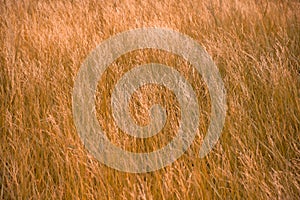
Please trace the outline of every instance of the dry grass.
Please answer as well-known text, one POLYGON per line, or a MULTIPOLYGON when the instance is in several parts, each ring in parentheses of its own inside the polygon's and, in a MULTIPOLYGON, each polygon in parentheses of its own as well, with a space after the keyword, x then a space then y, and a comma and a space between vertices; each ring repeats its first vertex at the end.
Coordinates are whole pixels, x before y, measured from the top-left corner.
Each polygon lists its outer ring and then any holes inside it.
MULTIPOLYGON (((103 1, 60 0, 56 1, 19 0, 15 1, 0 0, 0 65, 0 143, 0 199, 297 199, 300 195, 300 60, 300 3, 296 0, 264 0, 176 1, 138 1, 129 0, 109 2, 103 1), (198 153, 208 122, 210 109, 207 90, 200 79, 193 85, 201 102, 201 115, 199 133, 191 148, 177 161, 171 165, 158 171, 144 174, 130 174, 117 171, 104 166, 87 153, 76 132, 72 116, 71 98, 74 79, 83 60, 100 42, 119 32, 138 27, 167 27, 189 35, 203 45, 216 62, 224 81, 228 97, 228 111, 225 125, 221 139, 212 152, 204 159, 198 159, 198 153)), ((160 51, 147 50, 126 54, 113 64, 99 83, 97 99, 98 118, 113 143, 131 151, 151 151, 165 145, 176 133, 178 109, 176 99, 172 98, 172 93, 165 88, 149 85, 153 94, 149 94, 149 88, 143 88, 135 94, 144 98, 143 103, 132 101, 131 108, 136 120, 142 124, 147 122, 147 107, 154 102, 160 102, 174 112, 169 112, 171 121, 165 132, 148 140, 136 140, 119 131, 109 119, 105 121, 110 111, 106 106, 112 84, 127 70, 136 64, 157 61, 178 67, 187 78, 194 75, 184 60, 160 51), (162 98, 164 94, 171 95, 167 98, 162 98), (147 97, 154 98, 147 102, 147 97), (139 107, 141 103, 145 108, 139 107)))

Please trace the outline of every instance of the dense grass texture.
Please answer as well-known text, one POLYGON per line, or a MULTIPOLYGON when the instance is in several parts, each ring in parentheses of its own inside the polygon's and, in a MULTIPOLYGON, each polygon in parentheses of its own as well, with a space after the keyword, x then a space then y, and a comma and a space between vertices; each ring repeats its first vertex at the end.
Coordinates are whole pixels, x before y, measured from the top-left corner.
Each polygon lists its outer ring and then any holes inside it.
POLYGON ((0 185, 0 199, 299 199, 300 195, 300 14, 300 4, 298 0, 179 0, 161 1, 123 0, 106 1, 102 0, 57 0, 53 1, 31 0, 0 0, 0 185), (163 51, 151 49, 135 51, 122 56, 112 63, 99 82, 96 97, 97 116, 99 121, 112 143, 129 151, 140 152, 149 152, 162 147, 175 136, 180 118, 180 109, 172 91, 157 85, 148 85, 135 92, 129 106, 134 119, 141 125, 149 123, 148 111, 153 103, 160 103, 166 107, 169 117, 165 129, 152 138, 146 139, 136 139, 120 131, 111 118, 110 98, 113 87, 124 73, 138 64, 157 62, 174 67, 192 83, 200 103, 200 121, 197 136, 191 147, 182 157, 172 164, 158 171, 141 174, 131 174, 117 171, 107 167, 91 156, 82 143, 76 131, 72 114, 72 91, 75 78, 81 64, 90 52, 105 39, 120 32, 139 27, 166 27, 186 34, 201 44, 212 57, 219 69, 227 91, 227 101, 228 109, 225 125, 220 139, 212 152, 203 159, 198 158, 198 153, 209 123, 210 109, 209 93, 201 78, 184 59, 163 51))

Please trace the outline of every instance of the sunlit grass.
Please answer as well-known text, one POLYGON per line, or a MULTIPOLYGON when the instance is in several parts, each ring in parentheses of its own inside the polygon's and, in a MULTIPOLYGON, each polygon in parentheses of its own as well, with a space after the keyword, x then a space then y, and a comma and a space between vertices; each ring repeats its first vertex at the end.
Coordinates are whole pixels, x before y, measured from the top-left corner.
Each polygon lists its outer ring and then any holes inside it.
MULTIPOLYGON (((228 0, 214 1, 136 1, 130 0, 109 2, 103 1, 68 1, 64 0, 56 1, 6 1, 0 0, 0 113, 0 199, 261 199, 297 199, 300 195, 300 44, 300 4, 298 0, 243 1, 228 0), (193 85, 200 101, 201 113, 199 132, 192 146, 180 159, 169 166, 158 171, 144 174, 129 174, 113 170, 100 163, 87 152, 77 134, 73 120, 71 103, 74 80, 81 64, 91 50, 104 40, 117 33, 137 27, 167 27, 188 35, 201 44, 212 57, 219 69, 227 91, 228 110, 225 125, 220 140, 212 152, 204 159, 198 159, 198 153, 208 125, 210 110, 209 94, 202 80, 197 80, 193 85)), ((167 64, 181 70, 186 77, 195 76, 189 69, 189 65, 181 58, 156 50, 142 50, 125 55, 114 62, 99 83, 97 97, 97 113, 99 121, 108 132, 107 134, 114 144, 131 151, 151 151, 165 145, 176 133, 177 121, 172 119, 165 131, 148 140, 136 140, 117 130, 105 117, 109 110, 105 105, 111 84, 115 83, 126 69, 142 63, 157 62, 167 64)), ((139 112, 138 102, 133 98, 132 107, 133 116, 141 123, 147 123, 147 113, 139 112)), ((155 91, 158 95, 169 94, 166 89, 153 87, 139 91, 142 97, 151 99, 151 92, 155 91)), ((175 109, 172 117, 176 117, 177 108, 176 99, 162 97, 161 102, 175 109)))

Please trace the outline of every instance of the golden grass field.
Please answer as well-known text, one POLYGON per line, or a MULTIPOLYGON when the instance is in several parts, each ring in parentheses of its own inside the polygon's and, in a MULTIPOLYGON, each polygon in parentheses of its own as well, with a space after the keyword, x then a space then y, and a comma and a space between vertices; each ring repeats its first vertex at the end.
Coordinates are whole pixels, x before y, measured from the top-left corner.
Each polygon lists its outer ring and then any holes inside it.
POLYGON ((0 0, 0 131, 0 199, 299 199, 300 195, 300 14, 300 2, 296 0, 236 0, 178 1, 174 0, 166 1, 117 0, 113 1, 59 0, 55 1, 21 0, 0 0), (117 171, 102 164, 90 155, 82 143, 76 131, 72 114, 72 92, 76 75, 82 63, 89 53, 104 40, 120 32, 140 27, 164 27, 176 30, 189 36, 201 44, 212 57, 219 69, 227 91, 227 115, 221 138, 211 153, 203 159, 198 158, 198 153, 209 123, 210 113, 210 101, 208 91, 200 76, 194 73, 191 67, 184 59, 166 52, 150 49, 135 51, 124 55, 114 62, 99 81, 96 98, 97 116, 99 121, 112 143, 129 151, 142 152, 150 152, 167 144, 176 134, 179 119, 178 114, 180 109, 173 93, 166 88, 155 85, 149 85, 136 92, 130 105, 133 117, 139 124, 147 124, 149 107, 154 103, 160 103, 166 107, 169 115, 165 129, 150 139, 137 139, 125 134, 116 127, 111 117, 111 111, 109 98, 114 85, 127 70, 139 64, 151 62, 163 63, 176 68, 189 80, 195 80, 192 84, 199 100, 201 117, 196 138, 189 150, 174 163, 158 171, 140 174, 133 174, 117 171))

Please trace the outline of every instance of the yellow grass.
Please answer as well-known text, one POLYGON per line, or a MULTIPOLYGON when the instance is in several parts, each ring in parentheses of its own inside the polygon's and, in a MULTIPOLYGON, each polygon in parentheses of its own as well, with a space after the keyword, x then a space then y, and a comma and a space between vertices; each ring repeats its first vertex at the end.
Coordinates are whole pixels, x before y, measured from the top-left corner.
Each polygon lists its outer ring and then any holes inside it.
POLYGON ((24 0, 0 0, 0 143, 0 199, 298 199, 300 195, 300 14, 300 4, 298 0, 216 0, 166 1, 118 0, 110 2, 105 1, 65 0, 50 1, 24 0), (197 137, 189 150, 178 160, 171 165, 154 172, 142 174, 130 174, 114 170, 100 163, 90 155, 81 142, 75 128, 72 115, 72 91, 75 77, 84 59, 102 41, 117 33, 137 27, 167 27, 188 35, 200 43, 213 58, 219 69, 227 91, 228 110, 225 124, 221 138, 211 153, 203 159, 198 159, 198 153, 209 122, 210 106, 209 95, 203 81, 189 70, 191 66, 181 58, 165 52, 156 50, 146 50, 136 51, 123 56, 113 63, 110 68, 99 82, 97 96, 97 114, 100 123, 113 143, 127 150, 139 152, 152 151, 162 147, 175 136, 178 125, 178 103, 171 92, 165 88, 153 85, 143 88, 136 93, 130 106, 134 119, 141 124, 147 124, 149 107, 152 103, 161 102, 169 111, 169 123, 164 131, 149 139, 135 139, 119 131, 110 119, 109 96, 114 84, 126 70, 138 64, 150 62, 159 62, 173 66, 189 79, 194 80, 193 85, 200 101, 201 117, 197 137), (136 101, 141 97, 141 102, 136 101))

